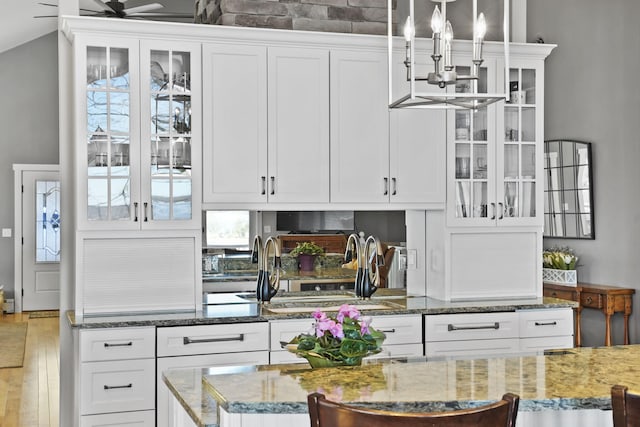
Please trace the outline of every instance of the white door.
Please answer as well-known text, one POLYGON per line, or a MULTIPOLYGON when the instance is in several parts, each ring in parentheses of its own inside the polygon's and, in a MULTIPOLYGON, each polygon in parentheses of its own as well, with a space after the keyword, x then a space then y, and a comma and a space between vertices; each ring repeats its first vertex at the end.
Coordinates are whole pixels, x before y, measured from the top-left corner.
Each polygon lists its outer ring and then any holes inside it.
POLYGON ((22 289, 23 293, 22 304, 23 311, 55 309, 59 309, 60 289, 60 225, 61 221, 60 204, 60 186, 59 175, 57 171, 22 171, 22 289))

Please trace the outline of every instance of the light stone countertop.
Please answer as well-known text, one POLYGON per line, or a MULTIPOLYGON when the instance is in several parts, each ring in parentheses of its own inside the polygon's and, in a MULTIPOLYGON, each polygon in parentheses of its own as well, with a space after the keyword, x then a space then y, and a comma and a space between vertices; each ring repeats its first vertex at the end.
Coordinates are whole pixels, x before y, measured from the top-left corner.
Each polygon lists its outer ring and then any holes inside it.
POLYGON ((215 409, 199 406, 204 396, 210 406, 213 399, 229 413, 307 413, 307 394, 316 391, 323 392, 330 399, 363 406, 402 411, 434 411, 473 407, 497 400, 507 391, 520 395, 520 411, 595 409, 610 410, 610 387, 615 384, 625 384, 631 389, 640 390, 640 345, 592 348, 577 348, 548 355, 539 354, 526 356, 498 357, 471 360, 391 359, 368 360, 360 367, 312 369, 305 364, 258 366, 217 369, 190 369, 165 372, 164 380, 178 399, 200 426, 216 426, 215 409))

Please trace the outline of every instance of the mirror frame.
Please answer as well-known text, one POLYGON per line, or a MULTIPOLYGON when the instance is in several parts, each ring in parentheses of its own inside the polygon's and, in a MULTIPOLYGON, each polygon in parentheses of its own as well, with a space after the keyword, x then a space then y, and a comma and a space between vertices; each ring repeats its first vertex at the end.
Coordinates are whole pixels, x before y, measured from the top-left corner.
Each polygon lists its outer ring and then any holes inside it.
POLYGON ((593 198, 593 168, 591 142, 566 139, 555 140, 545 140, 544 145, 544 232, 543 237, 571 239, 595 239, 594 205, 593 198))

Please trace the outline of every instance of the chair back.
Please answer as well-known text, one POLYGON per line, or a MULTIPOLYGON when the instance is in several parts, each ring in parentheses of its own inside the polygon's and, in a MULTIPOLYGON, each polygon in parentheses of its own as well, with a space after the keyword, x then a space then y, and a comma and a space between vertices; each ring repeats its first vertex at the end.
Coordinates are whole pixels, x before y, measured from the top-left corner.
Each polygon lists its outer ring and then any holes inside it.
POLYGON ((628 387, 621 385, 614 385, 611 390, 611 394, 613 421, 614 427, 640 427, 640 394, 632 393, 628 392, 628 387))
POLYGON ((483 427, 514 427, 518 410, 519 396, 509 393, 505 394, 500 401, 475 408, 442 412, 429 412, 415 413, 384 411, 351 406, 327 400, 323 394, 313 393, 308 396, 309 411, 311 422, 311 427, 458 427, 466 426, 483 427))

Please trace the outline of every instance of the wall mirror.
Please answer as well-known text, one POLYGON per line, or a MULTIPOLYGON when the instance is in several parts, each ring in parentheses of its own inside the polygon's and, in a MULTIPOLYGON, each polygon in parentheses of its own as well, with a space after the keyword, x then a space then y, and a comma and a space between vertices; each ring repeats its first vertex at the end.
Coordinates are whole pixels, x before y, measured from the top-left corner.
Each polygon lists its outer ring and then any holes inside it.
POLYGON ((587 239, 595 239, 593 193, 591 143, 571 140, 549 140, 544 143, 545 168, 544 197, 544 236, 556 238, 587 239))

